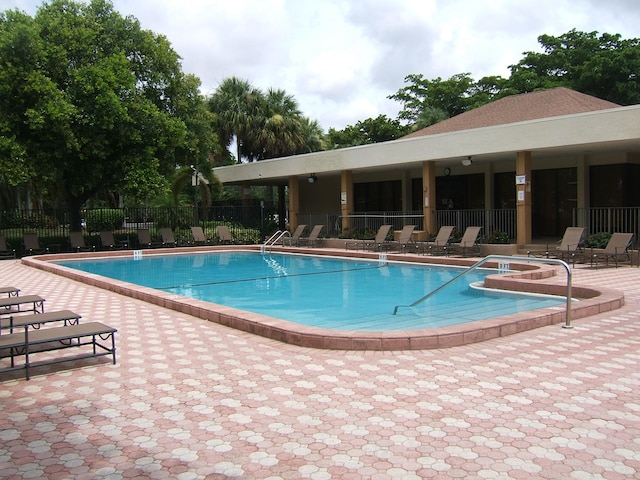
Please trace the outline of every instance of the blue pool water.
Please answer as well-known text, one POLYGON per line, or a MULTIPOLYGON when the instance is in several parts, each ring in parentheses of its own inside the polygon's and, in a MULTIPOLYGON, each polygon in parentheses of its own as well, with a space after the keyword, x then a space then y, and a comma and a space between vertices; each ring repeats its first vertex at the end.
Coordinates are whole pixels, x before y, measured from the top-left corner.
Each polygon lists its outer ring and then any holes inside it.
POLYGON ((462 270, 457 268, 403 263, 380 264, 376 261, 300 255, 230 251, 203 254, 145 255, 140 259, 126 258, 67 260, 57 263, 68 267, 131 283, 316 327, 341 330, 380 331, 431 328, 490 318, 535 309, 564 304, 564 298, 491 292, 471 287, 470 283, 479 282, 491 271, 476 271, 464 276, 419 306, 411 308, 400 308, 397 315, 393 315, 395 305, 408 305, 458 275, 462 270))

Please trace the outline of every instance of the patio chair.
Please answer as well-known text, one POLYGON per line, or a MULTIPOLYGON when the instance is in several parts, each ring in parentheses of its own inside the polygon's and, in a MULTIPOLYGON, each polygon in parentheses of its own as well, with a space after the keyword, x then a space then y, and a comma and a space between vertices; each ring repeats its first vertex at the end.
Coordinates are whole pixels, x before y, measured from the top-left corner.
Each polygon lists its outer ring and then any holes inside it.
POLYGON ((192 226, 191 229, 193 240, 193 245, 206 245, 210 244, 210 241, 205 234, 202 227, 198 226, 192 226))
POLYGON ((172 229, 168 227, 164 227, 159 229, 160 234, 162 239, 162 247, 176 247, 177 243, 172 229))
POLYGON ((37 233, 23 233, 23 239, 24 249, 25 255, 34 255, 48 253, 48 248, 40 245, 39 239, 37 233))
POLYGON ((614 261, 617 269, 620 260, 623 259, 631 264, 631 257, 629 249, 632 245, 633 235, 632 233, 613 233, 605 248, 601 249, 595 248, 590 249, 591 267, 595 264, 596 268, 600 262, 605 262, 607 267, 610 259, 614 261))
POLYGON ((306 229, 308 225, 302 224, 297 226, 297 227, 293 233, 290 237, 284 236, 282 238, 282 243, 283 247, 287 242, 291 246, 299 246, 302 235, 306 229))
POLYGON ((404 253, 405 253, 409 250, 417 251, 417 246, 416 242, 412 238, 415 227, 415 225, 405 225, 398 236, 398 240, 391 241, 388 245, 389 249, 396 249, 404 253))
POLYGON ((161 246, 161 243, 153 240, 152 239, 149 229, 137 229, 138 244, 139 248, 156 248, 161 246))
POLYGON ((5 259, 16 258, 16 254, 15 249, 11 249, 7 246, 6 241, 4 235, 0 234, 0 259, 5 259))
POLYGON ((378 230, 374 239, 372 240, 348 241, 345 244, 345 249, 353 249, 358 250, 362 247, 362 250, 379 251, 385 248, 391 243, 386 239, 390 231, 391 231, 392 225, 382 225, 378 230))
POLYGON ((459 243, 452 243, 446 248, 453 254, 460 254, 464 257, 468 253, 474 252, 479 255, 480 251, 480 247, 478 243, 478 238, 482 227, 472 226, 466 227, 466 229, 459 243))
POLYGON ((424 242, 420 242, 419 249, 422 253, 432 255, 440 253, 447 253, 447 249, 450 241, 451 236, 456 227, 454 226, 441 226, 436 237, 433 241, 424 242))
POLYGON ((100 231, 100 237, 101 245, 103 250, 110 250, 123 249, 128 248, 130 242, 126 241, 116 241, 114 237, 113 232, 109 231, 100 231))
POLYGON ((299 241, 299 245, 304 246, 311 247, 315 247, 320 246, 322 242, 322 238, 319 237, 325 225, 320 224, 314 226, 311 232, 308 237, 300 237, 299 241))
POLYGON ((94 251, 95 247, 91 245, 86 245, 82 231, 73 231, 69 232, 69 236, 71 248, 75 252, 85 252, 94 251))
POLYGON ((223 244, 230 244, 234 243, 233 238, 227 226, 221 225, 216 227, 216 231, 218 243, 223 244))
POLYGON ((563 237, 557 246, 551 246, 547 244, 545 250, 535 251, 528 251, 528 256, 551 258, 558 258, 567 261, 572 260, 574 264, 576 257, 580 252, 579 250, 582 244, 584 232, 584 227, 568 227, 565 231, 563 237))

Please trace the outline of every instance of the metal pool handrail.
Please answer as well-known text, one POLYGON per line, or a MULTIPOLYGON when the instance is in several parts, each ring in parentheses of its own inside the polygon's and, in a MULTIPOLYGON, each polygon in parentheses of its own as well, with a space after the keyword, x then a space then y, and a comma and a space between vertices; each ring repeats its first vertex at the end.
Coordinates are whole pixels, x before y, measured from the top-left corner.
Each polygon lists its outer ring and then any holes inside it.
POLYGON ((567 273, 566 313, 566 318, 564 328, 572 328, 571 323, 571 295, 572 273, 570 267, 565 261, 557 259, 521 257, 498 255, 488 255, 470 267, 442 285, 409 305, 396 305, 392 315, 396 315, 399 308, 408 308, 413 307, 425 301, 463 276, 478 268, 487 262, 493 260, 509 260, 520 263, 522 262, 547 263, 560 265, 564 267, 567 273))

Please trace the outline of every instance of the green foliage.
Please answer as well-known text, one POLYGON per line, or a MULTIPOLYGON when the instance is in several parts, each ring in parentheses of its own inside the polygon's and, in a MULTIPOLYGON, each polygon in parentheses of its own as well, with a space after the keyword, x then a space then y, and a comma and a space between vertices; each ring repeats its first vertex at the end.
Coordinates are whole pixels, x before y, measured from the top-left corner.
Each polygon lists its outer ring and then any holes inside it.
POLYGON ((0 136, 0 155, 13 161, 0 163, 0 174, 9 177, 11 185, 29 181, 39 190, 59 191, 61 198, 71 210, 73 228, 79 227, 81 205, 99 192, 114 191, 146 201, 167 186, 165 178, 179 163, 196 164, 201 171, 207 172, 209 154, 216 149, 217 140, 212 130, 213 117, 207 109, 196 78, 182 73, 179 57, 164 37, 142 29, 136 19, 119 15, 108 0, 92 0, 88 3, 71 0, 52 0, 40 6, 34 18, 16 11, 9 11, 0 16, 0 136))
POLYGON ((525 52, 524 57, 518 64, 510 66, 511 74, 508 79, 497 76, 488 76, 476 81, 467 73, 461 73, 444 80, 440 77, 430 80, 418 73, 405 76, 405 86, 388 97, 403 104, 398 118, 412 126, 414 131, 509 95, 562 86, 623 105, 640 104, 640 39, 623 40, 619 35, 578 32, 574 29, 558 37, 543 35, 537 38, 544 52, 525 52))
POLYGON ((326 136, 325 141, 328 149, 335 149, 361 145, 377 143, 397 139, 409 133, 409 128, 400 124, 399 120, 394 120, 390 119, 384 115, 380 115, 374 119, 370 118, 363 121, 359 121, 353 126, 349 125, 340 131, 330 128, 326 136))
POLYGON ((111 231, 117 230, 122 228, 125 218, 124 211, 121 209, 94 209, 92 210, 88 210, 85 214, 86 230, 90 232, 111 231))
POLYGON ((487 243, 492 244, 507 244, 511 241, 508 233, 498 230, 494 230, 487 238, 487 243))
POLYGON ((598 32, 583 32, 572 30, 558 37, 543 34, 537 38, 543 49, 543 53, 525 52, 525 57, 517 64, 510 67, 511 71, 510 84, 516 92, 527 92, 540 89, 563 86, 623 105, 627 105, 640 103, 640 79, 638 75, 640 68, 640 39, 622 40, 620 35, 604 33, 598 37, 598 32))
POLYGON ((303 116, 294 97, 279 89, 269 89, 266 93, 252 86, 248 81, 234 77, 225 78, 216 91, 208 100, 209 110, 215 114, 215 126, 218 136, 228 148, 235 138, 237 148, 236 157, 237 162, 260 160, 316 151, 322 148, 322 132, 317 122, 313 122, 303 116))
POLYGON ((4 212, 2 218, 2 227, 7 229, 14 228, 55 228, 60 225, 60 221, 54 216, 44 214, 40 212, 29 212, 13 210, 11 211, 4 212))
POLYGON ((585 246, 589 248, 605 248, 610 239, 613 234, 606 232, 598 232, 587 237, 585 242, 585 246))

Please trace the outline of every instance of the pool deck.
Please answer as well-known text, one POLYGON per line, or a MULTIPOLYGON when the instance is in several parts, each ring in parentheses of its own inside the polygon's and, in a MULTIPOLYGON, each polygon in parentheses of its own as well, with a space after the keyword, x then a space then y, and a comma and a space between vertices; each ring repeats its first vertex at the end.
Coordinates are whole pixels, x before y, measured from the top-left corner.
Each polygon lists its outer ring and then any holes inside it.
POLYGON ((112 365, 108 359, 94 359, 36 369, 30 382, 21 373, 0 375, 0 478, 94 479, 98 478, 243 479, 412 479, 435 478, 495 479, 640 479, 640 269, 636 267, 594 269, 578 265, 573 270, 573 284, 625 294, 620 308, 573 320, 573 329, 552 324, 510 335, 450 348, 385 351, 357 351, 308 348, 258 336, 31 267, 16 260, 0 261, 0 282, 46 298, 46 310, 72 309, 86 320, 102 321, 117 328, 118 364, 112 365))

